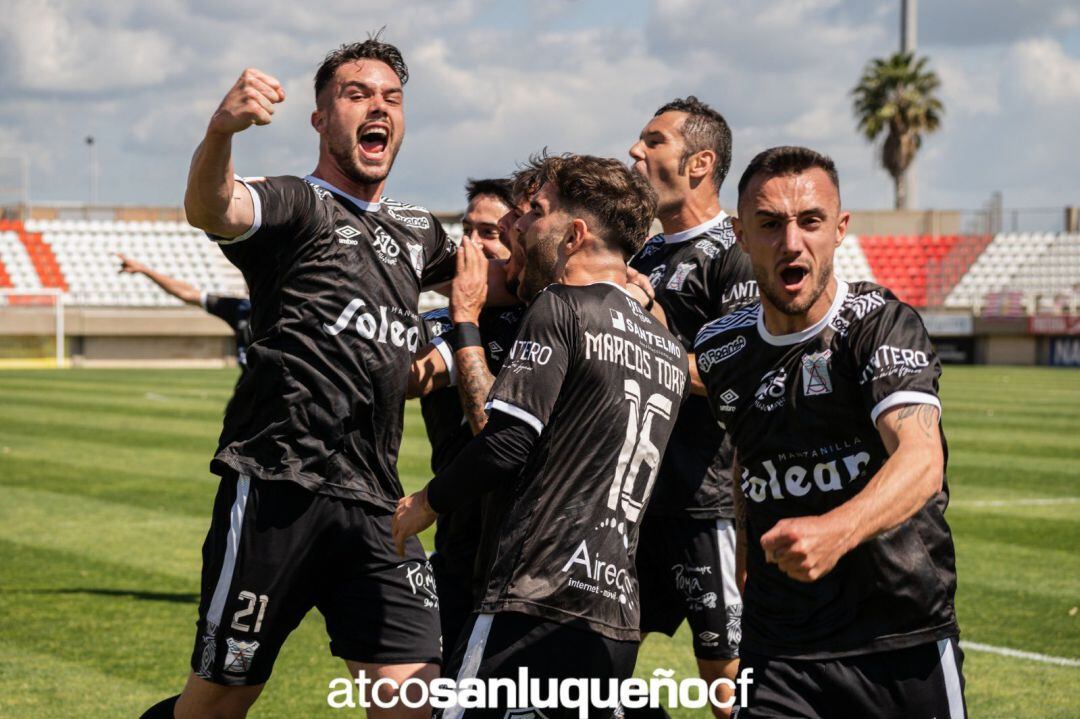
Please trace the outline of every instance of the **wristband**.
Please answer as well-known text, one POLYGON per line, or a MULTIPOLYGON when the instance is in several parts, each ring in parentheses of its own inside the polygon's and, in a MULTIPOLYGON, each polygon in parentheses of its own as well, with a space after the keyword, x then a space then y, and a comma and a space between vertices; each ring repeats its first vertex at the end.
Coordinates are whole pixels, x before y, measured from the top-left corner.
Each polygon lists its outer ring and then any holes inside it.
POLYGON ((647 303, 644 307, 645 312, 651 312, 652 309, 655 303, 655 296, 650 296, 647 303))
POLYGON ((463 322, 455 325, 452 342, 451 343, 455 351, 469 347, 483 347, 483 343, 479 328, 477 324, 472 322, 463 322))

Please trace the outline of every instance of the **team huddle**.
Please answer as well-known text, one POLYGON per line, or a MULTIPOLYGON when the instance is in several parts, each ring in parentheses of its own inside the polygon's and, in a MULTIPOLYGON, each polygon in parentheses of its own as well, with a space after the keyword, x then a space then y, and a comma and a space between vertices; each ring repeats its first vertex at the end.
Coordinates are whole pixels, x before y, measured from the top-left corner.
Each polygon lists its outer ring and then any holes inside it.
MULTIPOLYGON (((424 208, 389 199, 382 192, 404 136, 405 63, 398 49, 376 38, 331 51, 316 73, 312 124, 320 139, 318 164, 311 175, 245 178, 233 174, 232 136, 269 121, 286 93, 275 78, 246 70, 216 110, 192 162, 185 203, 189 223, 207 232, 245 277, 250 293, 245 371, 227 408, 211 470, 221 478, 203 551, 202 590, 189 678, 183 692, 150 708, 144 718, 244 717, 262 691, 285 639, 313 607, 324 615, 331 653, 345 661, 351 676, 418 682, 515 679, 523 666, 532 678, 622 680, 633 676, 641 642, 650 631, 672 635, 687 620, 700 677, 719 688, 714 715, 747 717, 964 717, 962 662, 954 604, 956 581, 937 383, 942 369, 919 315, 882 286, 835 277, 832 257, 848 226, 833 161, 805 147, 777 147, 758 153, 739 179, 736 217, 721 210, 718 193, 731 165, 732 132, 721 114, 692 96, 662 105, 629 146, 630 163, 584 155, 533 155, 505 179, 469 181, 461 244, 424 208), (432 479, 419 491, 404 497, 397 466, 407 397, 419 397, 431 448, 432 479), (432 288, 450 297, 447 309, 419 314, 419 294, 432 288), (416 535, 435 524, 434 550, 429 558, 416 535), (750 679, 745 705, 732 694, 739 673, 750 679)), ((440 709, 442 717, 576 717, 576 709, 495 706, 440 709)), ((664 717, 665 709, 596 703, 588 716, 664 717)), ((432 706, 384 703, 367 708, 370 717, 431 717, 432 706)))

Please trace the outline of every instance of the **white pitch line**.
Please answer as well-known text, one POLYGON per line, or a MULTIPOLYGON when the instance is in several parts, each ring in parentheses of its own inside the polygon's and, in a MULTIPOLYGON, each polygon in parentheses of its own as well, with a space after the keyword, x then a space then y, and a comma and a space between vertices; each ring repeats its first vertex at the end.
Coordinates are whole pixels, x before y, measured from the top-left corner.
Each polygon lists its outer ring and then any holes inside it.
POLYGON ((1080 503, 1080 497, 1058 497, 1054 498, 1032 498, 1009 500, 957 500, 950 503, 951 505, 976 508, 983 507, 1037 506, 1051 506, 1061 504, 1071 504, 1080 503))
POLYGON ((1058 657, 985 644, 963 640, 960 643, 961 648, 965 650, 990 653, 1013 658, 1023 659, 1067 667, 1080 667, 1080 660, 1070 658, 1058 657))

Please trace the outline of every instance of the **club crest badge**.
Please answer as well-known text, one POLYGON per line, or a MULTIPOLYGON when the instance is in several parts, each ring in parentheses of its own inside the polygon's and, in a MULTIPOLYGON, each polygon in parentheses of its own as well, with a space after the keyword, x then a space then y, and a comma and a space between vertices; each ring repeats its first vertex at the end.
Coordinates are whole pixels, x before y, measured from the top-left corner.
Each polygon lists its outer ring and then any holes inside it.
POLYGON ((803 387, 804 395, 808 397, 830 394, 833 388, 829 371, 829 360, 831 356, 831 349, 821 352, 806 354, 801 358, 803 387))
POLYGON ((227 651, 223 665, 223 670, 230 673, 245 674, 250 670, 254 655, 259 646, 259 641, 238 641, 230 637, 226 637, 227 651))

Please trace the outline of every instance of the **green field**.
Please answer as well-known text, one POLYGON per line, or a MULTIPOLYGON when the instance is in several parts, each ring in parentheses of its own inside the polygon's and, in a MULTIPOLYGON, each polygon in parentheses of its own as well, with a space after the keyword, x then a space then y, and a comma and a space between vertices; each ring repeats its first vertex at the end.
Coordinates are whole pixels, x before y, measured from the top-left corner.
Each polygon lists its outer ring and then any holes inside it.
MULTIPOLYGON (((152 703, 179 690, 188 671, 198 590, 199 554, 217 482, 206 470, 235 375, 226 371, 69 371, 0 371, 0 716, 4 718, 134 717, 152 703)), ((957 543, 960 622, 965 640, 1059 657, 1080 657, 1080 370, 949 367, 943 382, 945 427, 950 447, 949 475, 954 500, 948 514, 957 543)), ((1080 717, 1080 668, 968 651, 964 666, 971 717, 1080 717)), ((253 717, 334 716, 325 704, 327 683, 344 669, 328 652, 320 616, 311 615, 287 644, 253 717)), ((417 405, 410 404, 400 468, 407 491, 427 480, 427 444, 417 405)), ((651 636, 644 645, 638 669, 672 668, 685 677, 694 671, 685 627, 674 640, 651 636)))

